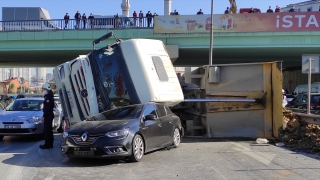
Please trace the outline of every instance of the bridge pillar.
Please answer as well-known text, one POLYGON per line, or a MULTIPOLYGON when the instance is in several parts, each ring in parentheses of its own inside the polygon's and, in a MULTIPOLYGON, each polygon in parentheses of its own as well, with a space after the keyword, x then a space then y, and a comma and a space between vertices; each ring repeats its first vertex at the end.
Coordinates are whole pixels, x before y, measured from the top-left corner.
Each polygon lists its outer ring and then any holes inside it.
POLYGON ((170 58, 173 64, 175 61, 179 56, 179 46, 177 45, 165 45, 170 58))
POLYGON ((164 0, 164 15, 170 15, 171 9, 171 0, 164 0))

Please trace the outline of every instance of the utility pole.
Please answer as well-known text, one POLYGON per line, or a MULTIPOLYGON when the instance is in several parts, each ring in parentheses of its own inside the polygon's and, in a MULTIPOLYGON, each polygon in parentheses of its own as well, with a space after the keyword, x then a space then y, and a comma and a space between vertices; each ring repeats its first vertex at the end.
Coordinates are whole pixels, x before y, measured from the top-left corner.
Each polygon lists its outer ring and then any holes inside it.
POLYGON ((213 61, 212 58, 213 60, 213 22, 214 18, 213 14, 214 4, 214 0, 211 0, 211 21, 210 36, 210 43, 209 58, 209 65, 212 65, 213 61))

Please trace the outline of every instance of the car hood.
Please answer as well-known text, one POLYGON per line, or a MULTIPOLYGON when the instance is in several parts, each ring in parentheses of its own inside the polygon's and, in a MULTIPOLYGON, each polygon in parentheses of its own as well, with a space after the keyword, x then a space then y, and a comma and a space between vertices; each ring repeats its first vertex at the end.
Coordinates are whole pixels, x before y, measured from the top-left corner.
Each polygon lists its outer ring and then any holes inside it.
POLYGON ((0 114, 0 121, 8 121, 8 120, 12 121, 12 119, 18 121, 23 121, 28 119, 34 116, 36 117, 40 117, 44 114, 43 113, 42 111, 1 111, 0 114))
POLYGON ((103 134, 107 132, 119 130, 129 127, 132 124, 132 120, 101 120, 99 121, 83 121, 71 126, 69 130, 68 129, 69 134, 74 135, 79 135, 85 132, 89 133, 90 134, 103 134))

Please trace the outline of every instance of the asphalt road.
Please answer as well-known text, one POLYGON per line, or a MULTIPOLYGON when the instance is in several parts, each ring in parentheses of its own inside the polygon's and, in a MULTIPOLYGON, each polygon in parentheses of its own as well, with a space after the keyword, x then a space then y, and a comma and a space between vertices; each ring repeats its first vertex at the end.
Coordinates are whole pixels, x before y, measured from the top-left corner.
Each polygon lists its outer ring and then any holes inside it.
POLYGON ((320 175, 320 162, 316 155, 311 155, 295 152, 274 146, 251 146, 249 141, 221 141, 198 139, 185 139, 179 148, 168 150, 162 150, 151 153, 144 156, 142 161, 137 163, 129 163, 121 160, 99 159, 70 159, 66 158, 61 155, 59 146, 61 135, 57 134, 55 137, 55 148, 48 150, 42 150, 37 147, 44 142, 34 138, 26 137, 5 137, 3 141, 0 141, 0 180, 7 180, 78 180, 96 180, 109 179, 118 180, 152 179, 171 180, 175 179, 192 180, 201 179, 210 180, 245 179, 243 180, 270 179, 284 179, 296 180, 319 179, 320 175))

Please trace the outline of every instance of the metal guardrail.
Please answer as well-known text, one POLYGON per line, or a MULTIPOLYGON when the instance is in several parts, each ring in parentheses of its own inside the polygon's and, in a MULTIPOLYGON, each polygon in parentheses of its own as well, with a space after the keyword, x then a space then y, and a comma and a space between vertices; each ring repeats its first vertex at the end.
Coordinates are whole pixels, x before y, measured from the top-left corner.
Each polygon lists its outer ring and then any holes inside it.
POLYGON ((82 19, 71 19, 67 20, 63 19, 38 20, 33 20, 11 21, 0 21, 0 31, 36 31, 55 30, 59 30, 90 29, 115 29, 120 28, 118 29, 129 28, 153 28, 154 23, 152 18, 148 18, 144 17, 142 18, 136 17, 138 18, 128 17, 121 17, 117 18, 108 18, 82 19))

